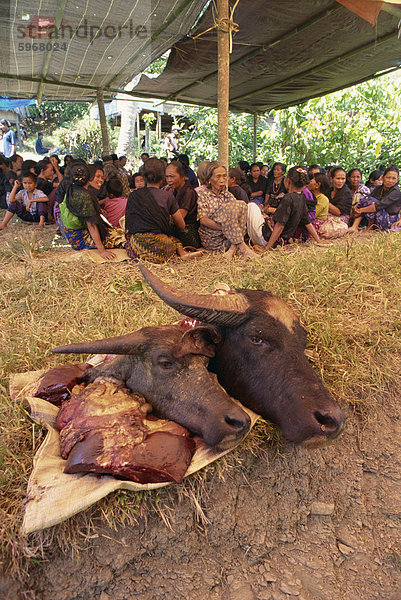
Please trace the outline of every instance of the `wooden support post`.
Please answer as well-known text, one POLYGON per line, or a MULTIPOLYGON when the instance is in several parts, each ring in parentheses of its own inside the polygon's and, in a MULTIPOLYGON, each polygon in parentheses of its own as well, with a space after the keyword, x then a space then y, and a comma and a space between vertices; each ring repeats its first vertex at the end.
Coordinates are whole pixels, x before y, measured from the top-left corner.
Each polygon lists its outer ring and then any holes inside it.
POLYGON ((256 162, 257 154, 257 130, 258 116, 255 112, 253 115, 253 162, 256 162))
POLYGON ((138 110, 137 115, 137 145, 139 151, 141 148, 141 144, 140 125, 140 110, 138 110))
POLYGON ((103 155, 110 155, 109 140, 108 135, 107 124, 105 112, 104 99, 103 91, 100 87, 97 90, 97 101, 99 113, 100 122, 101 130, 103 151, 103 155))
POLYGON ((229 18, 229 13, 228 0, 217 0, 217 6, 218 20, 220 24, 218 28, 218 159, 228 170, 229 164, 228 125, 229 99, 229 69, 230 59, 229 55, 230 43, 229 18))
POLYGON ((161 113, 159 112, 157 112, 157 116, 156 133, 157 140, 160 141, 162 137, 162 130, 161 113))

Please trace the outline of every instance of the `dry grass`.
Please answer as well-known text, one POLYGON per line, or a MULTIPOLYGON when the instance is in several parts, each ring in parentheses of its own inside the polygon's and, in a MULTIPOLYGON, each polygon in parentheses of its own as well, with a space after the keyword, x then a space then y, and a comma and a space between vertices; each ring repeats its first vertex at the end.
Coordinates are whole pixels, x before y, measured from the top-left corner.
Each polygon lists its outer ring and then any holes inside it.
MULTIPOLYGON (((190 498, 194 507, 194 517, 200 528, 208 522, 202 507, 207 503, 207 483, 214 478, 226 478, 242 469, 244 456, 253 453, 258 457, 270 444, 279 449, 279 439, 275 428, 264 422, 258 423, 252 434, 241 447, 180 485, 153 493, 135 494, 124 491, 109 496, 87 511, 58 526, 23 539, 20 530, 25 492, 34 454, 43 437, 43 430, 33 423, 22 407, 12 402, 8 395, 8 378, 11 373, 49 367, 72 358, 50 355, 50 348, 69 342, 118 335, 132 331, 146 324, 161 324, 176 320, 177 314, 158 299, 144 283, 135 264, 96 265, 83 259, 70 260, 70 250, 52 247, 53 229, 33 234, 29 226, 18 223, 0 235, 1 294, 2 314, 0 333, 0 439, 1 455, 0 546, 9 568, 14 572, 29 569, 29 561, 46 560, 46 548, 55 543, 61 548, 72 548, 78 552, 87 545, 101 523, 114 527, 123 522, 133 524, 151 510, 159 512, 168 527, 174 522, 174 507, 183 497, 190 498)), ((309 333, 308 356, 335 397, 354 406, 361 413, 368 411, 378 394, 396 381, 401 354, 399 301, 401 289, 401 234, 373 234, 339 240, 327 247, 297 245, 270 253, 248 263, 238 258, 228 263, 211 254, 198 262, 174 263, 151 267, 163 280, 183 289, 192 289, 201 293, 211 292, 221 280, 233 287, 269 289, 289 302, 300 316, 309 333)))

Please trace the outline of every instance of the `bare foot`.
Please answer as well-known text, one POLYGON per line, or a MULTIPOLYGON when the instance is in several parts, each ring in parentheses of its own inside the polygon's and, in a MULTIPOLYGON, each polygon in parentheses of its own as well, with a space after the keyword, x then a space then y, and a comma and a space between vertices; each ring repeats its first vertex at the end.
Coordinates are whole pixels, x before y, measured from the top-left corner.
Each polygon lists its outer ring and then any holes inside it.
POLYGON ((236 247, 235 245, 231 245, 228 250, 223 254, 224 258, 230 259, 234 257, 236 252, 236 247))
POLYGON ((358 233, 359 230, 357 228, 349 227, 347 233, 347 234, 358 233))
POLYGON ((245 242, 243 242, 238 245, 238 249, 241 255, 246 258, 254 258, 257 256, 255 252, 249 248, 250 247, 246 245, 245 242))
POLYGON ((0 230, 6 230, 8 228, 7 225, 0 225, 0 230))
POLYGON ((188 260, 202 257, 204 255, 203 251, 199 250, 201 251, 191 252, 186 252, 186 253, 179 256, 180 258, 184 260, 188 260))
POLYGON ((262 253, 266 252, 266 247, 264 246, 259 245, 255 244, 253 247, 253 251, 258 254, 264 254, 262 253))

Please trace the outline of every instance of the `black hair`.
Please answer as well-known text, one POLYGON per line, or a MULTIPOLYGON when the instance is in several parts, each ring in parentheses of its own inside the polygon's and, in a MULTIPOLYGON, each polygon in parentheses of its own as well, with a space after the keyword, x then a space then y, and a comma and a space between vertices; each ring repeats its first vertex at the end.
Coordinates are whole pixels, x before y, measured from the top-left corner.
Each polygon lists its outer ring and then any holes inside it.
POLYGON ((66 160, 69 159, 73 160, 73 155, 69 154, 66 154, 64 157, 64 166, 66 166, 68 161, 66 160))
POLYGON ((397 174, 399 178, 399 169, 397 165, 393 164, 390 164, 384 171, 383 176, 385 176, 388 172, 393 171, 397 173, 397 174))
POLYGON ((149 159, 149 154, 147 152, 143 152, 140 156, 140 157, 142 160, 144 156, 147 156, 147 159, 149 159))
POLYGON ((352 168, 348 171, 346 175, 347 181, 348 181, 354 171, 358 171, 360 174, 362 179, 362 172, 360 168, 356 167, 357 168, 352 168))
POLYGON ((330 181, 325 173, 317 173, 312 177, 314 178, 316 182, 320 184, 320 192, 329 198, 330 190, 330 181))
POLYGON ((308 167, 308 172, 309 172, 314 169, 317 169, 317 167, 320 171, 321 173, 321 169, 322 169, 320 165, 318 164, 313 164, 308 167))
POLYGON ((165 173, 165 167, 164 163, 157 158, 149 158, 144 164, 143 171, 143 175, 147 183, 154 184, 160 183, 164 179, 165 173))
POLYGON ((50 156, 56 158, 58 164, 60 164, 60 159, 58 155, 57 154, 53 154, 50 156))
POLYGON ((118 158, 117 154, 113 153, 112 155, 111 153, 111 157, 113 161, 118 160, 118 158))
POLYGON ((173 166, 176 170, 180 176, 185 177, 187 170, 186 166, 180 161, 176 160, 172 160, 168 166, 173 166))
POLYGON ((190 167, 189 166, 189 158, 187 154, 179 154, 178 156, 178 160, 182 163, 183 163, 186 168, 190 167))
POLYGON ((23 176, 26 172, 30 172, 30 169, 33 168, 36 170, 36 168, 37 162, 33 160, 29 159, 27 160, 26 160, 22 163, 21 172, 23 176))
POLYGON ((285 173, 287 169, 287 165, 283 163, 279 162, 277 162, 273 164, 271 171, 273 172, 273 171, 276 166, 280 166, 284 173, 285 173))
POLYGON ((42 159, 36 164, 35 169, 36 174, 39 175, 41 171, 45 170, 50 163, 51 165, 51 163, 50 159, 46 157, 42 159))
POLYGON ((113 178, 106 182, 106 190, 108 195, 112 194, 115 197, 121 197, 123 194, 123 186, 121 182, 118 178, 113 178))
POLYGON ((239 185, 240 185, 241 181, 241 172, 239 169, 235 168, 230 168, 229 171, 229 177, 231 178, 235 178, 236 184, 239 185))
POLYGON ((260 167, 260 163, 256 162, 254 164, 253 162, 250 166, 250 169, 248 170, 252 171, 252 168, 256 166, 260 168, 258 169, 262 168, 260 167))
POLYGON ((168 163, 168 159, 165 157, 163 156, 158 159, 162 161, 167 165, 168 163))
POLYGON ((242 160, 238 162, 238 164, 239 168, 246 173, 248 173, 250 169, 250 165, 249 165, 248 161, 244 160, 242 160))
POLYGON ((141 177, 143 178, 145 182, 145 187, 146 185, 146 180, 144 176, 143 172, 137 172, 132 175, 132 185, 134 188, 136 187, 135 182, 136 177, 141 177))
POLYGON ((365 184, 366 185, 368 185, 374 181, 378 180, 383 174, 384 173, 380 170, 375 170, 371 172, 368 179, 365 184))
POLYGON ((104 173, 104 171, 103 167, 98 165, 99 164, 90 164, 89 166, 88 164, 89 172, 89 181, 91 181, 94 179, 96 172, 100 170, 101 171, 104 173))
POLYGON ((307 171, 304 167, 298 166, 293 166, 288 172, 287 176, 293 185, 297 188, 302 188, 306 186, 310 181, 307 171))
POLYGON ((93 165, 98 167, 102 169, 103 169, 104 165, 102 160, 98 159, 93 162, 93 165))
POLYGON ((331 168, 330 173, 331 177, 333 178, 335 176, 336 172, 340 170, 344 172, 346 175, 346 172, 344 168, 340 166, 335 166, 331 168))
POLYGON ((0 154, 0 164, 5 165, 8 167, 9 165, 9 159, 2 154, 0 154))
POLYGON ((125 159, 127 158, 126 155, 122 155, 119 157, 119 160, 126 158, 125 159))
POLYGON ((30 178, 36 185, 37 181, 37 176, 36 174, 31 172, 32 171, 27 171, 21 174, 21 180, 24 178, 30 178))
POLYGON ((105 155, 103 156, 102 157, 102 161, 105 162, 109 162, 113 160, 112 155, 105 155))
MULTIPOLYGON (((22 158, 22 156, 16 153, 10 157, 9 158, 9 164, 15 163, 16 162, 18 158, 22 158)), ((49 160, 48 158, 47 160, 49 160)))

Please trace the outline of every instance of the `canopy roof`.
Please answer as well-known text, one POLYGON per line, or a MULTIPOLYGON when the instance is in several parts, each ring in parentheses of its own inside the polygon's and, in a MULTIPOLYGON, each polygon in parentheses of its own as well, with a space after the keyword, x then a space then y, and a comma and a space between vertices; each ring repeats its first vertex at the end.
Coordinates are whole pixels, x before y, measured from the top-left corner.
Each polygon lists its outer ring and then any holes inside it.
MULTIPOLYGON (((139 73, 167 50, 173 47, 166 69, 160 77, 153 79, 143 76, 130 95, 165 99, 210 106, 217 106, 217 31, 215 25, 214 3, 209 0, 16 0, 12 2, 1 0, 2 26, 0 30, 0 75, 2 79, 0 93, 6 96, 55 100, 90 101, 96 98, 98 89, 103 89, 105 99, 114 97, 139 73)), ((233 34, 230 75, 230 108, 247 112, 263 112, 272 108, 280 108, 360 82, 386 70, 398 68, 401 64, 401 42, 398 35, 401 16, 401 0, 379 2, 375 0, 230 0, 237 32, 233 34)))
POLYGON ((187 35, 209 0, 17 0, 13 2, 0 0, 2 24, 0 30, 0 75, 2 79, 0 93, 7 96, 45 98, 49 100, 92 100, 96 98, 97 88, 103 88, 106 98, 114 95, 180 39, 187 35))
MULTIPOLYGON (((269 109, 287 107, 314 97, 328 93, 368 79, 385 70, 399 68, 401 64, 401 42, 399 38, 399 25, 401 14, 400 0, 392 3, 375 2, 371 0, 345 0, 341 3, 330 0, 283 0, 279 2, 271 0, 239 0, 232 17, 239 31, 233 35, 230 74, 230 109, 248 112, 263 112, 269 109)), ((200 20, 192 34, 174 46, 164 72, 156 79, 150 80, 144 75, 133 92, 138 95, 147 95, 187 103, 211 106, 217 106, 217 34, 213 12, 210 7, 200 20)))

